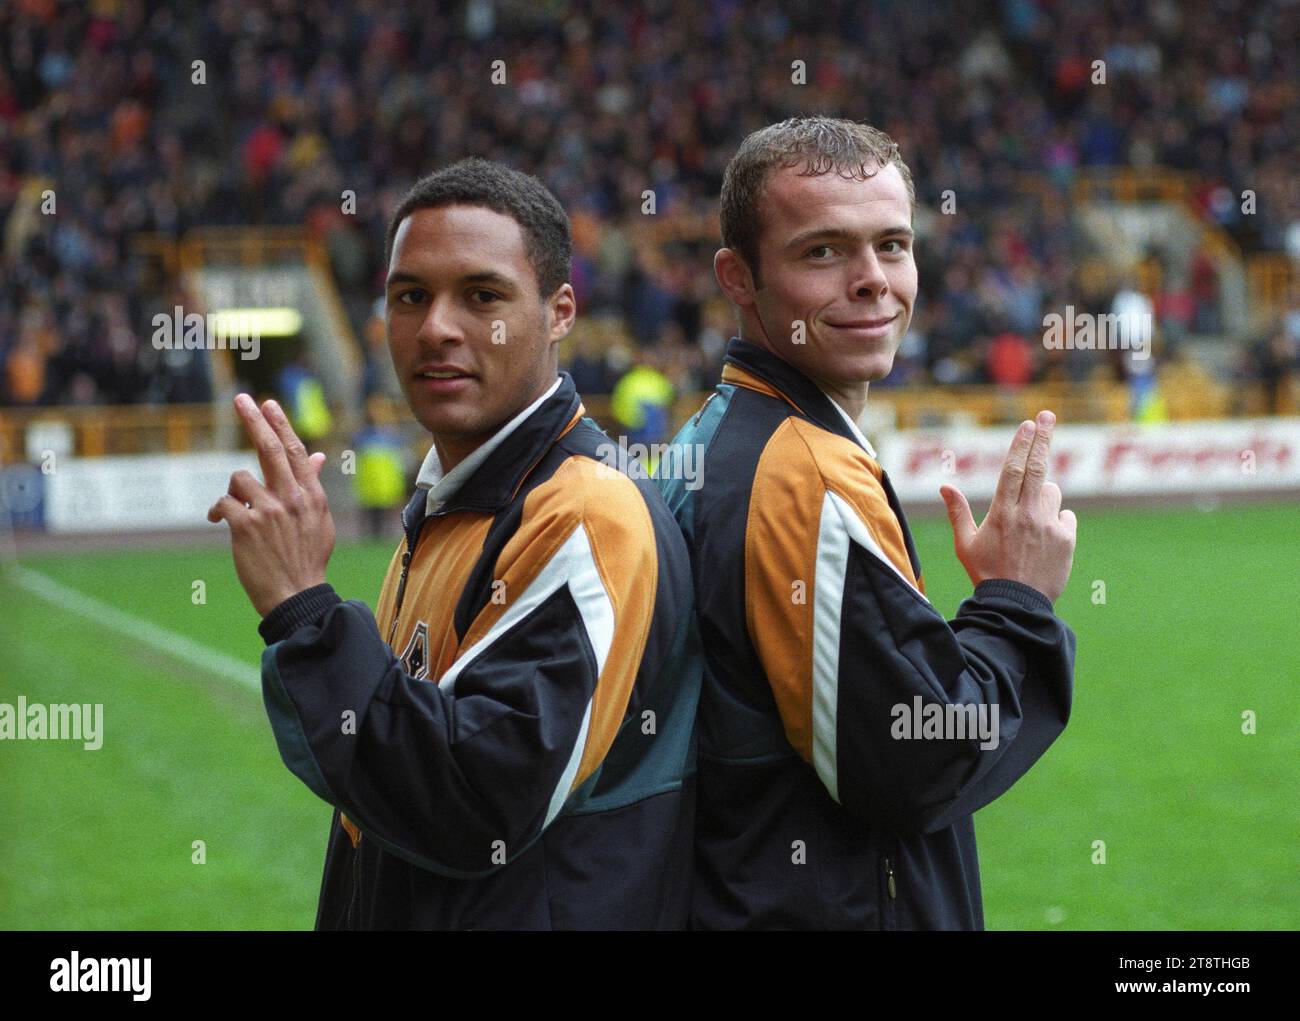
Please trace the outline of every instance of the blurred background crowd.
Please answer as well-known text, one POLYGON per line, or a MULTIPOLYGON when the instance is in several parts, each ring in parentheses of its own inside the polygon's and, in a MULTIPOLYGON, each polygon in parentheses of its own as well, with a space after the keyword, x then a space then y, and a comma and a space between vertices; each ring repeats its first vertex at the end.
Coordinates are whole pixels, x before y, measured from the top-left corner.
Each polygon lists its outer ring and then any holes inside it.
MULTIPOLYGON (((921 290, 915 320, 888 384, 993 382, 1012 387, 1047 378, 1083 379, 1098 364, 1042 345, 1043 314, 1070 304, 1106 312, 1121 286, 1141 287, 1155 310, 1166 358, 1178 359, 1180 337, 1223 332, 1216 265, 1207 252, 1194 253, 1189 269, 1126 284, 1087 261, 1071 210, 1077 176, 1095 168, 1164 168, 1187 173, 1195 214, 1227 233, 1243 253, 1274 252, 1300 261, 1297 88, 1300 6, 1207 0, 1067 4, 1036 0, 941 3, 756 2, 543 3, 291 0, 164 4, 132 0, 12 0, 0 7, 0 402, 8 405, 203 402, 214 395, 190 352, 160 352, 149 343, 151 313, 184 300, 178 280, 161 279, 131 243, 143 231, 177 238, 196 226, 295 225, 322 240, 366 367, 366 395, 387 355, 375 301, 382 292, 384 228, 390 211, 415 178, 448 161, 475 153, 539 175, 570 212, 576 241, 573 280, 586 324, 563 351, 581 392, 608 393, 632 366, 652 366, 682 392, 711 386, 734 323, 711 278, 716 237, 700 232, 662 241, 654 258, 636 240, 648 188, 661 220, 713 216, 724 167, 747 132, 794 114, 824 112, 872 122, 896 138, 917 182, 921 290), (21 215, 20 191, 35 181, 54 181, 58 215, 21 215), (492 61, 504 60, 506 85, 491 84, 492 61), (806 65, 806 83, 792 87, 793 62, 806 65), (1105 61, 1105 86, 1096 86, 1094 60, 1105 61), (1249 190, 1259 212, 1243 212, 1241 196, 1249 190), (341 208, 344 191, 355 193, 355 211, 341 208)), ((1295 370, 1300 314, 1295 297, 1264 330, 1232 335, 1231 371, 1244 378, 1278 379, 1295 370)))

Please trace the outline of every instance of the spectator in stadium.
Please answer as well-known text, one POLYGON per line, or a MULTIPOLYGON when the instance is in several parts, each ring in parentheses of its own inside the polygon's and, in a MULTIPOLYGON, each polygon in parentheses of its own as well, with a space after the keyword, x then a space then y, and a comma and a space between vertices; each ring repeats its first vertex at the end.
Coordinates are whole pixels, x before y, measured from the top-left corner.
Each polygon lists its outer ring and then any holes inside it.
POLYGON ((1001 388, 1012 390, 1019 389, 1031 381, 1035 365, 1034 348, 1025 337, 1007 329, 997 334, 989 343, 986 364, 986 369, 989 380, 1001 388))
POLYGON ((333 419, 320 381, 315 374, 298 359, 294 359, 284 366, 277 375, 277 385, 290 422, 297 435, 307 444, 315 445, 330 433, 333 419))
POLYGON ((342 601, 324 578, 335 531, 318 477, 321 455, 309 456, 277 404, 235 399, 260 458, 266 485, 239 471, 208 517, 229 520, 236 570, 262 620, 264 696, 285 765, 334 808, 317 928, 682 928, 688 917, 693 803, 690 754, 699 676, 679 657, 692 615, 689 563, 680 534, 651 481, 613 471, 600 454, 608 438, 589 422, 568 374, 557 375, 557 349, 577 314, 569 277, 570 229, 562 207, 537 179, 481 159, 470 158, 421 179, 398 205, 388 229, 387 319, 391 355, 412 413, 433 439, 403 519, 407 537, 390 564, 375 614, 361 601, 342 601))
POLYGON ((1282 323, 1278 324, 1258 350, 1259 375, 1264 387, 1266 413, 1276 415, 1290 414, 1294 412, 1291 395, 1292 378, 1300 362, 1300 347, 1282 323))
POLYGON ((697 487, 670 470, 661 472, 661 486, 691 546, 704 668, 700 715, 699 798, 693 925, 704 928, 982 929, 983 915, 972 812, 996 799, 1033 765, 1066 726, 1073 693, 1074 635, 1051 608, 1068 579, 1077 523, 1046 474, 1054 417, 1047 411, 1018 428, 988 516, 977 529, 964 495, 944 487, 957 553, 976 588, 949 624, 926 599, 916 552, 889 479, 859 427, 870 382, 887 376, 917 300, 911 174, 890 137, 874 128, 848 121, 809 116, 784 121, 748 135, 725 172, 721 197, 722 247, 714 258, 718 283, 737 310, 740 334, 731 340, 720 384, 664 456, 668 466, 703 457, 697 487), (922 737, 920 716, 948 723, 922 737))
POLYGON ((399 524, 397 515, 403 505, 406 495, 406 477, 405 448, 399 433, 391 427, 381 424, 377 401, 372 397, 366 403, 364 426, 353 439, 354 468, 355 472, 353 480, 356 500, 364 515, 367 534, 375 538, 391 536, 399 524))
POLYGON ((620 426, 625 430, 629 444, 652 444, 664 441, 670 424, 670 416, 675 395, 673 386, 660 367, 662 359, 658 350, 652 346, 640 352, 640 361, 629 369, 614 386, 611 397, 611 411, 620 426))

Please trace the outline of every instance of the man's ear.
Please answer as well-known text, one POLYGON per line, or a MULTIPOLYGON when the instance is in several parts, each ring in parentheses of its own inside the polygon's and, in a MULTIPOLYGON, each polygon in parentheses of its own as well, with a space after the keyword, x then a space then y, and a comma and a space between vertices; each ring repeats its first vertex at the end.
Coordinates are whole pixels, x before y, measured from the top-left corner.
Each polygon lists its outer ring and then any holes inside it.
POLYGON ((714 262, 715 277, 725 296, 736 306, 742 308, 753 304, 754 300, 755 285, 752 273, 742 256, 731 248, 721 248, 715 253, 714 262))
POLYGON ((552 343, 556 343, 562 339, 571 331, 576 319, 576 298, 572 286, 567 282, 558 287, 546 302, 550 313, 551 325, 548 340, 552 343))

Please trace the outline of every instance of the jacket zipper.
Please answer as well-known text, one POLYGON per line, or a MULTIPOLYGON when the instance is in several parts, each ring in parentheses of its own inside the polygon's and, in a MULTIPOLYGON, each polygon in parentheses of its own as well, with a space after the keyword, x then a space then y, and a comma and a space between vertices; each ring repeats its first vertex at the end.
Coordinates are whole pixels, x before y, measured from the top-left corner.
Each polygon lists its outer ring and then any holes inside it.
POLYGON ((388 643, 391 648, 396 632, 412 557, 409 534, 407 538, 407 549, 403 552, 402 561, 402 569, 395 601, 394 614, 388 638, 388 643))
POLYGON ((353 849, 353 861, 352 865, 353 881, 353 894, 349 902, 348 927, 351 931, 356 929, 355 919, 360 910, 359 905, 361 890, 359 871, 360 850, 359 845, 353 849))
MULTIPOLYGON (((402 556, 402 568, 396 595, 392 621, 388 638, 388 646, 392 646, 398 625, 412 558, 412 536, 410 530, 405 531, 406 548, 402 556)), ((353 881, 353 895, 349 903, 349 928, 355 928, 354 919, 361 912, 360 835, 357 844, 353 850, 352 875, 353 881)))
POLYGON ((693 419, 693 425, 697 425, 701 419, 710 402, 718 395, 718 391, 714 390, 709 396, 696 414, 693 419))
POLYGON ((893 867, 889 857, 885 855, 884 862, 887 900, 881 907, 881 929, 891 931, 895 928, 895 913, 894 909, 897 891, 895 875, 893 867))

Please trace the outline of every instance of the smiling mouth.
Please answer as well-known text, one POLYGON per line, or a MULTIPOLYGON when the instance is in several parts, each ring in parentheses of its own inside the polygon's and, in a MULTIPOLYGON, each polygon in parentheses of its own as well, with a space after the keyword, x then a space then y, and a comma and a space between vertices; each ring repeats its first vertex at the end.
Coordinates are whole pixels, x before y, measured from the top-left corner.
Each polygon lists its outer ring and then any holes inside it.
POLYGON ((416 392, 433 399, 454 397, 464 394, 475 377, 471 374, 451 369, 420 370, 413 374, 411 385, 416 392))
POLYGON ((900 314, 896 313, 892 316, 876 319, 845 322, 828 322, 827 325, 839 329, 862 330, 874 330, 890 325, 900 314))

